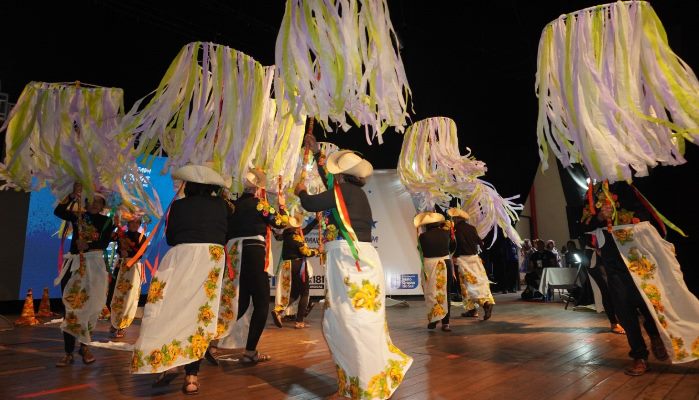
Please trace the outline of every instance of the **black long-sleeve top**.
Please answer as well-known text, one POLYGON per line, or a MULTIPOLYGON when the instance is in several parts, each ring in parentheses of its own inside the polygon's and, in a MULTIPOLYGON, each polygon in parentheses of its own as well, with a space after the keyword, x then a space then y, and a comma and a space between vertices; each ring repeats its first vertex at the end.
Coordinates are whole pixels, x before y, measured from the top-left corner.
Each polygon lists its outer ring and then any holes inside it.
MULTIPOLYGON (((356 234, 358 241, 365 242, 372 242, 371 231, 373 223, 371 208, 367 195, 359 185, 349 182, 339 183, 340 190, 344 199, 349 217, 350 223, 356 234)), ((305 210, 313 212, 329 210, 336 208, 335 191, 325 190, 327 191, 314 195, 310 195, 306 191, 302 191, 298 194, 302 206, 305 210)), ((318 171, 321 179, 327 187, 326 173, 324 167, 318 165, 318 171)), ((329 218, 329 223, 339 226, 332 215, 329 218)))
MULTIPOLYGON (((284 260, 291 260, 306 257, 313 257, 318 255, 318 250, 309 248, 303 237, 299 233, 299 228, 286 228, 280 236, 283 241, 281 258, 284 260)), ((305 236, 307 234, 318 224, 318 219, 313 219, 306 227, 301 230, 305 236)))
POLYGON ((450 231, 438 226, 428 227, 428 229, 419 236, 419 241, 421 249, 422 249, 423 257, 430 258, 444 257, 450 255, 450 249, 455 243, 451 238, 450 231))
POLYGON ((112 239, 112 234, 115 228, 110 217, 99 214, 83 213, 81 223, 79 223, 78 215, 67 208, 76 203, 67 199, 58 204, 54 210, 54 215, 62 219, 71 223, 73 231, 73 237, 71 241, 70 253, 75 254, 80 254, 77 245, 77 239, 81 238, 86 241, 88 247, 87 251, 96 250, 103 250, 107 248, 112 239), (85 232, 81 232, 81 226, 85 228, 85 232))
POLYGON ((226 241, 228 207, 222 198, 211 196, 189 196, 175 201, 171 206, 167 221, 166 238, 168 245, 173 246, 186 243, 209 243, 225 245, 226 241))
POLYGON ((136 254, 146 239, 145 235, 140 232, 132 232, 127 230, 127 231, 118 234, 117 239, 117 254, 121 256, 121 250, 124 249, 127 251, 127 257, 131 258, 136 254))
POLYGON ((274 209, 272 213, 269 207, 263 207, 265 203, 250 193, 244 193, 234 202, 235 212, 229 215, 227 223, 228 229, 227 240, 234 238, 260 235, 265 237, 268 225, 274 228, 284 228, 287 224, 281 220, 280 216, 287 215, 286 211, 282 208, 278 210, 274 209))
POLYGON ((484 245, 475 227, 462 220, 455 224, 455 236, 457 244, 454 255, 455 257, 462 256, 474 255, 478 254, 478 245, 483 249, 484 245))

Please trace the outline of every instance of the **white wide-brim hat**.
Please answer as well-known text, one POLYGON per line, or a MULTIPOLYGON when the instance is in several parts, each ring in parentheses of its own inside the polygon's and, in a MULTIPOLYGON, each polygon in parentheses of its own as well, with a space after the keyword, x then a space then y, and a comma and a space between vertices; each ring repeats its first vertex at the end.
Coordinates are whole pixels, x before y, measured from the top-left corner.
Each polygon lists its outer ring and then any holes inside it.
POLYGON ((246 173, 243 181, 245 187, 252 188, 252 187, 259 188, 265 188, 267 180, 265 172, 259 168, 250 168, 250 170, 246 173))
POLYGON ((463 218, 467 220, 470 218, 470 215, 465 211, 459 208, 450 208, 447 212, 448 215, 453 218, 458 217, 463 218))
POLYGON ((326 165, 328 173, 335 174, 341 173, 354 176, 360 178, 365 178, 372 175, 373 171, 373 166, 369 162, 362 158, 351 150, 343 150, 334 153, 328 156, 326 165))
POLYGON ((223 187, 227 187, 227 182, 220 174, 211 168, 203 165, 186 165, 176 170, 172 175, 172 179, 179 179, 188 182, 192 182, 196 183, 214 185, 223 187))
POLYGON ((292 228, 297 228, 301 227, 303 220, 303 215, 300 214, 289 217, 289 221, 287 227, 292 228))
POLYGON ((420 227, 418 226, 441 222, 445 221, 445 217, 442 214, 434 212, 422 212, 414 217, 413 223, 415 227, 420 227))

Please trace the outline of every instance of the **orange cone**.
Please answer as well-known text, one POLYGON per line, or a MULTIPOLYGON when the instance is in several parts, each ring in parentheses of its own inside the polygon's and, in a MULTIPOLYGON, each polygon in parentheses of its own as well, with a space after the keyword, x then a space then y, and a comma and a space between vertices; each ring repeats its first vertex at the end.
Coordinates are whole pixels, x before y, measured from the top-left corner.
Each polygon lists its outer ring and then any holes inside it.
POLYGON ((50 306, 49 293, 49 289, 44 287, 42 298, 39 306, 39 310, 37 314, 38 317, 51 317, 55 315, 51 310, 50 306))
POLYGON ((35 317, 33 300, 32 289, 29 289, 24 302, 22 313, 19 319, 15 320, 15 325, 20 326, 30 326, 39 324, 39 322, 35 317))

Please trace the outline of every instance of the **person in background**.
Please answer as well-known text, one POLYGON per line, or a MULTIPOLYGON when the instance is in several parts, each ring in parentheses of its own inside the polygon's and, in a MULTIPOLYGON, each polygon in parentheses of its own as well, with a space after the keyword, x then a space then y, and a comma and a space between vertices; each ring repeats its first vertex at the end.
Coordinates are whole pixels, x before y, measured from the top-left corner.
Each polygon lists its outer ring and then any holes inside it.
POLYGON ((318 249, 310 248, 306 242, 305 237, 318 223, 317 219, 312 220, 301 230, 304 215, 300 214, 289 218, 289 226, 279 236, 275 235, 275 239, 283 241, 277 284, 277 290, 275 298, 275 307, 271 312, 274 323, 277 327, 282 328, 282 315, 290 304, 298 299, 298 309, 296 313, 295 328, 300 329, 308 326, 304 321, 309 303, 310 277, 306 258, 319 256, 318 249))
POLYGON ((91 340, 91 334, 105 305, 108 287, 108 274, 104 260, 104 252, 112 239, 112 235, 115 228, 110 217, 101 214, 106 204, 105 196, 97 191, 91 200, 85 200, 85 209, 82 205, 82 184, 75 183, 71 194, 58 204, 53 212, 56 216, 70 223, 72 227, 72 237, 69 254, 65 256, 59 276, 54 283, 61 286, 63 303, 65 307, 65 316, 60 326, 63 333, 65 356, 56 363, 56 367, 65 367, 74 363, 73 353, 77 339, 80 343, 79 353, 86 365, 96 361, 87 345, 91 340))
POLYGON ((124 338, 124 329, 131 325, 136 313, 141 290, 141 281, 143 266, 139 260, 134 258, 146 239, 145 235, 139 231, 143 218, 137 214, 125 212, 120 218, 126 222, 126 229, 117 231, 116 240, 118 245, 116 251, 118 256, 110 283, 107 298, 107 303, 110 307, 110 318, 111 324, 110 331, 115 338, 124 338))

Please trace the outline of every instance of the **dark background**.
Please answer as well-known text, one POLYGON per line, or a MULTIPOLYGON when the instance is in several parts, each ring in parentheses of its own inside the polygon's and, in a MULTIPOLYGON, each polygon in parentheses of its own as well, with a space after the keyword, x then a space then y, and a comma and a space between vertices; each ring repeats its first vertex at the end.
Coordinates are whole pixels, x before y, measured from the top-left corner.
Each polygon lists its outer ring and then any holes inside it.
MULTIPOLYGON (((599 1, 545 1, 505 0, 486 2, 429 0, 388 0, 391 18, 402 44, 402 56, 413 95, 414 121, 433 116, 446 116, 455 120, 459 130, 460 147, 471 147, 475 157, 488 163, 487 181, 493 182, 504 197, 520 193, 524 202, 539 164, 535 134, 537 102, 534 92, 538 40, 543 27, 561 14, 596 5, 599 1)), ((282 0, 170 2, 121 0, 109 1, 83 0, 56 2, 5 0, 0 5, 0 25, 3 39, 0 44, 0 77, 2 88, 15 102, 26 82, 32 81, 77 81, 124 88, 126 108, 155 88, 181 47, 191 41, 211 41, 243 51, 267 66, 274 63, 274 47, 284 8, 282 0)), ((679 167, 654 169, 650 177, 636 180, 638 187, 662 213, 682 227, 691 236, 687 239, 671 234, 669 239, 676 244, 687 282, 698 293, 697 253, 699 249, 699 215, 696 202, 699 167, 699 149, 690 143, 686 156, 689 163, 679 167)), ((699 2, 694 0, 651 1, 667 31, 671 48, 699 72, 699 23, 699 2)), ((367 146, 362 129, 328 133, 327 140, 360 151, 378 168, 395 168, 403 137, 389 130, 384 136, 385 144, 367 146)), ((26 216, 26 206, 17 206, 18 197, 0 194, 0 217, 10 225, 0 231, 4 269, 21 264, 21 244, 23 237, 22 211, 26 216), (19 261, 12 261, 15 248, 19 253, 19 261)))

